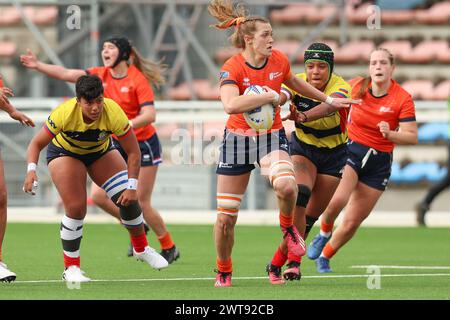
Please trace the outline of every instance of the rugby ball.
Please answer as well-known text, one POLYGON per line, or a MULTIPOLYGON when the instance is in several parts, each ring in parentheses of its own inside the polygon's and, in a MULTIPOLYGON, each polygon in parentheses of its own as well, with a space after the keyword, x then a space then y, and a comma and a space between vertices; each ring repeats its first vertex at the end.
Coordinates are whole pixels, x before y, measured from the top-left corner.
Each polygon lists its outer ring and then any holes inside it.
MULTIPOLYGON (((250 111, 243 113, 243 116, 246 122, 249 126, 257 131, 262 130, 267 130, 271 129, 274 121, 275 115, 275 111, 273 105, 269 103, 256 108, 250 111)), ((244 95, 249 95, 260 94, 267 91, 264 88, 258 85, 251 85, 244 91, 244 95)))

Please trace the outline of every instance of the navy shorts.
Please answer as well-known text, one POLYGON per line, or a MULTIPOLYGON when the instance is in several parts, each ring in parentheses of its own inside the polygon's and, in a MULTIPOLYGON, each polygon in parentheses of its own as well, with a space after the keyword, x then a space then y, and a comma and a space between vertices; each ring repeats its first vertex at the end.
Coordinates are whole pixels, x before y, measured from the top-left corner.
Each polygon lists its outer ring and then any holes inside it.
POLYGON ((220 149, 219 163, 216 170, 216 173, 222 175, 239 175, 247 173, 256 168, 255 163, 259 164, 259 160, 271 152, 278 150, 282 150, 289 154, 289 143, 284 129, 266 134, 264 134, 257 136, 245 136, 235 134, 225 129, 224 136, 220 149))
MULTIPOLYGON (((162 161, 161 152, 162 154, 162 148, 160 142, 156 133, 147 140, 143 141, 139 141, 139 146, 141 154, 141 167, 148 166, 159 165, 162 161)), ((112 138, 114 146, 121 154, 123 158, 127 161, 127 155, 123 149, 118 141, 112 138)))
POLYGON ((353 168, 357 172, 359 181, 375 189, 383 191, 386 189, 391 173, 391 169, 393 157, 393 153, 382 152, 358 143, 353 141, 349 141, 348 146, 349 157, 347 160, 347 164, 353 168))
POLYGON ((106 151, 102 152, 98 152, 82 155, 73 153, 62 148, 57 146, 51 142, 47 145, 47 156, 46 154, 47 166, 53 159, 57 158, 67 156, 80 160, 87 167, 91 165, 105 154, 110 151, 115 149, 111 141, 109 147, 106 151))
POLYGON ((317 173, 320 174, 329 175, 340 178, 342 177, 342 172, 348 158, 347 145, 343 144, 332 149, 326 148, 319 148, 305 143, 299 140, 294 131, 291 136, 290 146, 291 154, 292 156, 297 155, 303 156, 312 162, 317 169, 317 173))

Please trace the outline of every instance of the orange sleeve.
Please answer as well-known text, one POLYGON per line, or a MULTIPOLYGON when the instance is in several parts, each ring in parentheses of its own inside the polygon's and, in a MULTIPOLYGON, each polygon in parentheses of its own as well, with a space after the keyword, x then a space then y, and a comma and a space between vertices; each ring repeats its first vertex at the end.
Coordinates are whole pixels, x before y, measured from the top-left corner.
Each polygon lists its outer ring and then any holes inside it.
POLYGON ((88 74, 93 75, 99 75, 103 72, 104 68, 105 67, 92 67, 87 69, 84 71, 88 74))
POLYGON ((223 66, 221 69, 220 74, 220 86, 228 84, 233 84, 237 86, 239 86, 239 74, 235 65, 232 60, 228 60, 223 66))
POLYGON ((152 88, 147 79, 143 76, 142 77, 136 80, 137 85, 136 89, 136 93, 139 106, 140 107, 149 106, 153 106, 154 104, 154 93, 152 88))
POLYGON ((407 122, 416 121, 415 112, 415 106, 413 101, 410 95, 408 95, 401 106, 399 117, 399 122, 407 122))
POLYGON ((1 74, 0 76, 0 88, 4 87, 4 85, 3 80, 1 74))

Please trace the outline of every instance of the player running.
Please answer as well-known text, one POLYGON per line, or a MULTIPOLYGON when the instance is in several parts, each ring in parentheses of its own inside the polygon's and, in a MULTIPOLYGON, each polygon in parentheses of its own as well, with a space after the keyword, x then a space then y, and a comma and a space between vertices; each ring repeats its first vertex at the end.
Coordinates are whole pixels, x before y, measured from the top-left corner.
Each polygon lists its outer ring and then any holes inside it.
POLYGON ((349 155, 342 179, 328 206, 323 214, 320 232, 313 240, 308 249, 308 257, 316 260, 317 271, 321 273, 331 272, 329 261, 341 247, 351 239, 360 225, 369 215, 387 186, 391 172, 392 154, 395 144, 410 145, 418 143, 414 103, 411 97, 392 77, 395 67, 393 55, 387 49, 379 48, 370 54, 369 71, 370 78, 356 78, 350 82, 353 89, 351 96, 362 99, 362 103, 352 105, 349 118, 348 130, 349 138, 348 149, 349 155), (333 223, 344 207, 346 208, 342 221, 332 235, 333 223))
MULTIPOLYGON (((298 189, 294 219, 294 224, 305 240, 314 223, 325 209, 337 187, 342 176, 342 171, 347 159, 347 132, 346 125, 349 108, 338 109, 302 95, 284 86, 281 90, 281 105, 290 99, 292 111, 289 118, 295 120, 296 131, 291 135, 290 152, 295 170, 295 176, 298 189)), ((305 72, 295 75, 299 78, 306 81, 327 95, 338 98, 347 98, 351 96, 351 87, 343 78, 333 73, 334 65, 334 53, 330 47, 322 43, 313 43, 306 50, 304 56, 305 72)), ((284 284, 281 271, 282 267, 288 259, 286 242, 284 240, 276 251, 271 262, 267 267, 270 284, 284 284)), ((289 261, 283 276, 288 280, 299 280, 301 276, 300 263, 295 261, 289 261)))
POLYGON ((217 218, 214 228, 217 257, 216 261, 217 271, 215 287, 230 287, 233 268, 231 255, 234 242, 234 230, 241 202, 248 184, 251 172, 256 164, 260 166, 263 174, 267 175, 278 199, 280 227, 287 244, 289 260, 298 262, 305 251, 304 241, 293 224, 293 215, 298 190, 295 181, 294 168, 289 155, 289 144, 283 128, 278 108, 277 108, 273 125, 268 131, 258 132, 251 129, 243 117, 243 113, 254 109, 259 106, 270 103, 278 107, 280 102, 279 94, 282 83, 300 93, 320 101, 324 101, 337 107, 346 107, 351 100, 334 98, 327 96, 306 82, 292 74, 287 57, 278 50, 273 49, 272 27, 266 18, 257 16, 248 16, 246 8, 242 5, 234 7, 232 0, 215 0, 210 2, 208 9, 210 14, 219 21, 214 27, 221 29, 235 28, 230 38, 232 45, 243 50, 226 61, 221 70, 220 77, 220 94, 225 112, 230 115, 227 123, 221 148, 220 161, 217 168, 217 218), (244 91, 251 85, 263 86, 268 91, 257 95, 243 95, 244 91))
POLYGON ((159 269, 168 267, 168 262, 153 249, 149 247, 144 230, 142 212, 137 200, 138 177, 141 157, 136 137, 122 108, 111 99, 103 98, 103 85, 101 79, 94 75, 86 75, 78 78, 76 85, 76 97, 64 102, 51 113, 42 129, 34 137, 29 145, 27 153, 28 168, 23 188, 25 192, 34 194, 37 183, 36 167, 40 151, 47 146, 47 162, 51 177, 63 202, 66 213, 62 219, 60 233, 63 249, 65 270, 62 278, 69 282, 86 282, 90 280, 80 268, 80 246, 87 203, 86 185, 87 175, 106 192, 108 196, 119 209, 122 222, 129 232, 133 248, 133 255, 139 260, 147 262, 152 268, 159 269), (128 156, 127 163, 111 143, 110 134, 115 135, 128 156))
MULTIPOLYGON (((142 58, 136 48, 132 46, 129 40, 124 37, 112 37, 104 42, 101 54, 104 66, 90 68, 86 70, 72 69, 67 69, 63 67, 44 63, 38 60, 31 51, 21 57, 22 64, 27 67, 41 72, 47 75, 64 81, 75 82, 81 75, 94 74, 100 77, 104 83, 105 97, 112 99, 123 108, 137 137, 141 153, 141 169, 139 173, 140 184, 138 191, 139 204, 143 210, 144 218, 157 235, 161 248, 161 254, 170 263, 179 258, 180 254, 168 231, 160 214, 151 206, 151 197, 156 177, 158 166, 162 161, 162 152, 160 143, 155 129, 152 125, 156 117, 154 105, 154 95, 150 82, 158 86, 164 82, 163 72, 165 67, 142 58)), ((104 191, 96 185, 92 184, 91 195, 95 203, 108 213, 120 220, 119 210, 109 199, 104 191)), ((114 145, 126 160, 127 156, 117 139, 113 138, 114 145)), ((132 247, 130 246, 127 255, 132 257, 132 247)))

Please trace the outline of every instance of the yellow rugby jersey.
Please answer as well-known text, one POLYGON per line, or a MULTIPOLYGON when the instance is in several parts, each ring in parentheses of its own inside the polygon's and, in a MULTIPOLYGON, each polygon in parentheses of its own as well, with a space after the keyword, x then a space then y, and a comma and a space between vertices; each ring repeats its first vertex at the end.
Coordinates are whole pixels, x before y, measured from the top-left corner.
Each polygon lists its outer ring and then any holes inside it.
POLYGON ((85 155, 90 153, 103 152, 107 150, 110 144, 110 137, 113 133, 118 137, 124 136, 131 131, 128 119, 121 107, 111 99, 104 98, 104 105, 102 113, 99 119, 89 124, 85 123, 83 119, 81 107, 77 105, 76 97, 63 103, 52 111, 45 123, 45 127, 50 135, 54 137, 52 141, 53 144, 75 154, 85 155))
MULTIPOLYGON (((349 109, 342 109, 329 115, 317 120, 296 124, 296 135, 301 142, 320 148, 327 148, 332 149, 347 142, 347 133, 346 124, 349 109)), ((324 91, 326 95, 343 98, 351 98, 351 87, 342 77, 332 74, 332 75, 324 91)), ((286 94, 292 101, 299 111, 303 112, 311 109, 320 104, 321 102, 305 97, 283 85, 282 92, 286 94)), ((306 81, 306 73, 300 73, 295 75, 306 81)))

